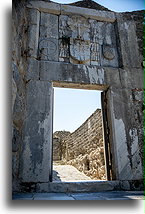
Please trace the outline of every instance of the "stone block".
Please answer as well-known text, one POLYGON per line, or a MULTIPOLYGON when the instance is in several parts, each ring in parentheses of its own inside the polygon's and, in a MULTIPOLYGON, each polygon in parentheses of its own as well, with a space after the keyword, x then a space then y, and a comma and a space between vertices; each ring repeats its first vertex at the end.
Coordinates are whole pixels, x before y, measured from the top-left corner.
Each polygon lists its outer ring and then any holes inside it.
POLYGON ((76 39, 78 40, 72 39, 70 41, 70 62, 73 64, 90 64, 90 43, 87 41, 83 41, 76 39))
POLYGON ((115 31, 114 24, 111 23, 99 22, 95 20, 89 20, 90 24, 90 32, 91 50, 91 64, 94 65, 110 67, 118 67, 118 54, 116 42, 116 36, 115 31))
POLYGON ((101 65, 100 61, 101 55, 101 48, 99 44, 97 43, 91 43, 90 51, 90 55, 91 65, 95 65, 100 66, 101 65))
POLYGON ((143 87, 143 69, 135 68, 131 68, 131 71, 130 69, 126 67, 127 68, 123 69, 119 68, 120 78, 121 86, 125 88, 125 87, 128 88, 135 89, 133 88, 143 89, 144 85, 143 87))
POLYGON ((39 33, 39 28, 40 16, 40 12, 38 10, 34 9, 28 9, 28 25, 29 23, 28 30, 28 46, 27 48, 28 52, 28 56, 32 57, 37 58, 38 45, 39 33))
POLYGON ((117 19, 118 33, 120 41, 121 49, 122 58, 123 66, 125 67, 136 68, 140 68, 141 66, 141 64, 139 54, 139 50, 136 37, 136 29, 135 24, 133 20, 124 20, 122 15, 121 14, 117 14, 117 19))
POLYGON ((96 66, 91 66, 89 67, 90 66, 86 67, 89 75, 89 79, 91 84, 104 84, 104 69, 102 68, 96 68, 96 66))
POLYGON ((21 134, 19 130, 18 130, 14 127, 13 126, 13 131, 12 146, 12 152, 18 152, 19 149, 21 144, 21 134))
POLYGON ((28 58, 28 65, 26 73, 26 79, 27 81, 32 80, 39 80, 39 61, 33 58, 28 58))
POLYGON ((104 67, 104 76, 105 82, 108 86, 111 85, 118 88, 121 87, 121 82, 120 77, 119 70, 118 68, 104 67))
POLYGON ((12 199, 13 200, 33 200, 33 194, 29 193, 15 193, 17 194, 13 194, 12 199))
POLYGON ((91 9, 84 8, 73 6, 65 5, 61 5, 61 14, 63 15, 78 14, 84 16, 84 17, 94 19, 99 21, 114 22, 116 20, 115 15, 115 13, 113 12, 103 11, 99 11, 91 9))
POLYGON ((70 16, 60 15, 59 20, 59 34, 60 38, 67 38, 78 39, 88 41, 90 40, 90 35, 89 37, 90 31, 90 25, 88 19, 80 15, 72 15, 70 16))
POLYGON ((18 153, 13 153, 12 158, 12 167, 13 171, 12 172, 13 178, 15 178, 19 171, 19 157, 18 153))
POLYGON ((58 192, 62 193, 64 192, 68 193, 75 192, 91 192, 108 191, 118 189, 119 183, 118 181, 91 181, 87 182, 55 182, 51 183, 49 192, 58 192))
POLYGON ((27 85, 27 96, 26 98, 27 106, 24 125, 24 142, 22 146, 22 150, 23 152, 21 156, 20 172, 20 176, 23 182, 49 182, 49 172, 51 163, 52 131, 52 102, 51 104, 52 98, 52 88, 51 83, 47 82, 37 81, 31 81, 27 85))
POLYGON ((70 39, 64 38, 63 38, 59 40, 59 61, 65 62, 69 62, 70 61, 69 57, 70 57, 69 51, 70 53, 70 39))
POLYGON ((38 47, 39 35, 39 25, 33 24, 34 25, 29 25, 28 30, 28 45, 27 49, 28 51, 27 56, 37 58, 38 47))
POLYGON ((34 200, 76 200, 72 197, 67 195, 68 194, 62 193, 56 193, 58 194, 54 193, 46 193, 48 194, 44 193, 46 194, 40 193, 42 194, 37 193, 35 194, 34 195, 34 200))
POLYGON ((27 7, 30 8, 34 8, 42 12, 48 13, 55 14, 59 15, 60 13, 60 4, 59 4, 52 2, 36 1, 30 1, 28 5, 27 3, 27 7))
POLYGON ((36 186, 36 191, 37 193, 41 192, 39 193, 48 192, 49 188, 49 185, 51 184, 47 183, 38 183, 36 186))
POLYGON ((132 156, 132 171, 133 177, 137 180, 139 180, 143 178, 143 167, 141 161, 140 154, 139 156, 139 151, 138 151, 133 155, 132 156))
POLYGON ((32 25, 39 25, 40 17, 40 12, 38 10, 34 9, 28 9, 28 23, 32 25))
POLYGON ((120 181, 120 186, 121 190, 126 190, 124 191, 132 190, 130 189, 130 185, 129 181, 120 181))
POLYGON ((41 80, 60 81, 67 81, 75 83, 79 82, 83 83, 100 84, 105 84, 106 86, 105 80, 104 69, 102 68, 98 68, 95 66, 78 65, 74 65, 67 63, 44 62, 40 62, 39 69, 40 67, 40 78, 41 80))
POLYGON ((54 38, 46 38, 39 41, 39 51, 38 49, 39 54, 39 58, 40 60, 51 61, 58 61, 59 50, 58 49, 58 40, 54 38))
POLYGON ((51 14, 45 13, 41 13, 40 28, 40 40, 46 38, 44 39, 49 38, 53 38, 58 39, 58 16, 51 14))

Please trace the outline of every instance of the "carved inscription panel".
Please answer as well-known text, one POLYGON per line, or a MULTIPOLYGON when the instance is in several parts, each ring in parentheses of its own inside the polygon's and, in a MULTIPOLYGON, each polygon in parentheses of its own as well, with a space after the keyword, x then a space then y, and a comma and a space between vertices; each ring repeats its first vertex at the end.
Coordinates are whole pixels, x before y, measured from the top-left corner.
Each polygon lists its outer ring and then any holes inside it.
POLYGON ((38 44, 36 52, 38 60, 53 61, 59 61, 71 63, 76 64, 83 64, 101 66, 107 66, 118 67, 118 54, 116 42, 116 37, 114 23, 102 22, 85 18, 81 15, 57 15, 41 12, 40 17, 39 24, 37 23, 39 30, 38 44))
POLYGON ((58 16, 56 15, 45 13, 41 12, 40 20, 40 24, 39 29, 40 27, 39 38, 39 42, 38 57, 40 60, 53 61, 58 61, 58 25, 58 16))
POLYGON ((54 39, 54 38, 51 38, 47 39, 42 39, 39 43, 39 56, 41 60, 53 60, 51 61, 56 60, 57 62, 58 56, 58 49, 57 40, 54 39))

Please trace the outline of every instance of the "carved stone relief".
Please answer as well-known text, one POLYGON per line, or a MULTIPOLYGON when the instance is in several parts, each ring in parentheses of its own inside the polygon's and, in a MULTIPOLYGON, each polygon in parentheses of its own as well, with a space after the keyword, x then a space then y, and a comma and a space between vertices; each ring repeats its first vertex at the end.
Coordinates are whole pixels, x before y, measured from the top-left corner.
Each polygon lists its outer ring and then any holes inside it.
POLYGON ((95 20, 89 20, 90 24, 90 41, 96 43, 100 44, 101 46, 103 43, 104 34, 102 34, 103 32, 102 33, 102 28, 104 24, 103 22, 98 22, 95 20))
POLYGON ((98 43, 91 43, 91 65, 98 65, 99 67, 100 63, 100 44, 98 43))
POLYGON ((70 42, 70 62, 76 64, 90 64, 90 42, 88 41, 84 41, 77 39, 71 39, 70 42))
POLYGON ((97 20, 90 20, 91 31, 90 32, 90 39, 93 44, 91 47, 91 64, 94 65, 109 66, 118 67, 118 57, 116 45, 116 40, 114 24, 110 23, 100 22, 95 21, 97 20), (96 57, 96 61, 95 59, 96 57), (97 62, 98 60, 98 64, 97 62), (96 46, 98 47, 95 47, 96 46))
POLYGON ((69 15, 71 16, 63 15, 59 16, 45 13, 41 13, 40 25, 38 58, 41 60, 60 61, 64 62, 68 62, 76 64, 88 64, 100 66, 109 66, 118 67, 118 57, 116 47, 116 40, 114 24, 105 22, 99 22, 95 20, 90 20, 80 15, 69 15))
POLYGON ((60 38, 65 37, 67 37, 84 40, 90 40, 90 25, 88 21, 85 17, 76 15, 72 16, 67 16, 61 15, 59 21, 59 34, 60 38))
POLYGON ((58 40, 57 40, 53 38, 48 38, 50 39, 42 39, 39 43, 39 59, 44 60, 50 60, 50 61, 52 60, 57 61, 58 59, 58 40))
POLYGON ((115 56, 114 49, 111 45, 105 45, 104 43, 103 48, 103 56, 108 60, 113 60, 115 56))
POLYGON ((52 14, 44 13, 42 12, 41 14, 40 25, 39 42, 38 57, 39 60, 43 60, 58 61, 58 16, 52 14))
POLYGON ((64 38, 63 38, 59 40, 59 61, 69 62, 69 61, 70 52, 69 54, 70 50, 69 52, 70 48, 69 50, 70 44, 70 39, 64 38))

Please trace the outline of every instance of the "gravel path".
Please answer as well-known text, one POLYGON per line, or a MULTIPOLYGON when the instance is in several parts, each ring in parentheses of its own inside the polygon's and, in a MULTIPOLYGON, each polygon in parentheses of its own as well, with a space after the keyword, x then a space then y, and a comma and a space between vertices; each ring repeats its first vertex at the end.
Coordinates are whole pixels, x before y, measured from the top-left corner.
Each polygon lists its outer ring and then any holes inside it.
POLYGON ((54 165, 53 168, 53 181, 64 181, 62 182, 66 181, 64 182, 69 181, 75 181, 92 180, 91 178, 87 176, 83 173, 79 171, 74 167, 70 165, 54 165))

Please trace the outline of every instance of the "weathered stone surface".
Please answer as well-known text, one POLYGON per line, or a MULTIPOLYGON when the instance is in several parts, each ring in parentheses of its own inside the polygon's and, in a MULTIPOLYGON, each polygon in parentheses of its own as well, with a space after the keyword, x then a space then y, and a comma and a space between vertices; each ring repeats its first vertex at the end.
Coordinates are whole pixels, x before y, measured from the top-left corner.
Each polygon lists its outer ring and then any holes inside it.
POLYGON ((38 47, 39 33, 39 29, 40 15, 39 11, 38 11, 34 9, 29 9, 28 12, 28 16, 29 18, 28 23, 29 21, 28 32, 28 39, 27 52, 27 56, 28 56, 32 57, 37 58, 38 47))
POLYGON ((143 70, 140 68, 132 68, 130 73, 130 69, 128 68, 124 68, 126 69, 119 69, 119 73, 121 86, 123 88, 130 88, 134 89, 135 88, 140 89, 138 88, 143 88, 143 70))
POLYGON ((56 3, 52 2, 36 1, 30 1, 28 5, 26 6, 29 8, 34 8, 42 12, 54 14, 58 14, 59 16, 60 12, 60 5, 56 3))
MULTIPOLYGON (((114 130, 115 128, 114 134, 116 145, 114 145, 114 148, 117 155, 116 154, 116 159, 118 163, 119 163, 117 168, 118 172, 118 175, 120 180, 126 179, 141 179, 143 175, 142 166, 141 156, 139 154, 142 150, 140 146, 143 142, 144 141, 139 142, 138 138, 139 139, 142 134, 136 131, 140 129, 140 125, 137 124, 138 119, 134 120, 134 104, 131 100, 131 96, 132 92, 131 90, 127 90, 123 89, 125 90, 118 90, 116 93, 113 89, 112 94, 112 100, 109 101, 113 103, 111 111, 113 122, 114 130), (130 100, 131 101, 130 102, 126 102, 126 100, 130 100), (127 122, 130 117, 130 123, 127 122), (118 110, 120 107, 120 111, 118 110)), ((143 124, 143 122, 140 123, 143 124)))
POLYGON ((42 192, 47 192, 48 194, 49 190, 48 192, 50 184, 48 183, 38 183, 36 186, 36 192, 40 193, 39 192, 41 193, 42 192))
POLYGON ((34 200, 61 200, 59 201, 63 200, 67 200, 65 201, 70 200, 76 200, 72 197, 67 195, 68 194, 62 193, 57 193, 59 194, 51 193, 47 193, 43 194, 45 195, 41 194, 38 193, 34 195, 34 200))
POLYGON ((84 8, 72 6, 66 5, 61 5, 61 14, 65 15, 72 14, 77 14, 87 17, 87 18, 91 18, 99 21, 114 22, 115 20, 115 14, 113 12, 103 11, 98 11, 91 9, 91 10, 84 8))
POLYGON ((84 183, 82 182, 70 182, 72 183, 66 182, 53 182, 52 185, 49 186, 49 192, 81 192, 90 192, 109 191, 117 189, 119 186, 119 182, 117 181, 89 181, 84 183))
POLYGON ((56 161, 61 160, 61 143, 59 139, 60 138, 53 138, 53 160, 56 161))
POLYGON ((65 37, 69 37, 73 39, 90 40, 89 34, 90 32, 90 25, 88 19, 80 15, 72 15, 70 16, 60 15, 59 22, 59 33, 60 38, 65 37))
POLYGON ((58 39, 58 16, 51 14, 41 12, 40 28, 40 41, 43 38, 53 38, 58 39))
POLYGON ((135 24, 133 20, 128 20, 124 21, 123 18, 123 16, 121 14, 117 14, 117 22, 119 37, 121 45, 122 62, 124 67, 132 67, 137 68, 141 67, 139 56, 138 46, 136 38, 135 24))
POLYGON ((17 87, 15 82, 13 78, 12 79, 12 112, 13 110, 13 109, 16 97, 17 91, 17 87))
MULTIPOLYGON (((102 191, 104 192, 100 192, 76 193, 42 193, 28 194, 27 193, 23 194, 24 193, 18 194, 13 194, 12 200, 130 200, 138 199, 143 200, 144 196, 143 195, 143 191, 102 191)), ((101 202, 105 203, 103 201, 101 202)))
POLYGON ((58 61, 58 40, 54 38, 46 38, 39 41, 39 58, 40 60, 51 61, 58 61))
POLYGON ((41 61, 39 65, 40 73, 40 79, 43 80, 62 81, 67 81, 76 83, 78 82, 96 84, 101 84, 105 83, 104 80, 104 69, 102 68, 98 68, 95 66, 76 65, 69 64, 67 63, 42 62, 41 61), (77 68, 80 71, 78 72, 77 73, 77 68), (54 72, 57 71, 57 73, 54 72))
POLYGON ((61 57, 60 61, 65 61, 66 57, 69 58, 69 52, 70 54, 70 62, 74 64, 88 64, 102 66, 107 66, 118 67, 118 55, 116 43, 116 38, 114 25, 110 23, 100 22, 99 22, 95 20, 90 20, 82 16, 78 15, 67 16, 65 15, 60 15, 59 20, 59 35, 61 39, 62 37, 63 45, 61 44, 61 49, 60 47, 61 53, 61 57), (63 53, 62 49, 64 46, 64 51, 63 53))
POLYGON ((26 73, 26 77, 27 81, 34 80, 39 80, 39 65, 38 67, 39 63, 38 60, 37 60, 33 58, 29 58, 28 61, 28 65, 26 73))
POLYGON ((63 139, 69 135, 70 133, 71 132, 63 131, 57 131, 59 132, 55 132, 53 135, 53 159, 54 161, 58 161, 62 159, 62 139, 63 139))
POLYGON ((23 182, 39 182, 37 181, 44 182, 49 181, 49 165, 51 161, 50 154, 51 154, 50 147, 52 141, 51 137, 52 127, 51 112, 52 114, 52 102, 51 104, 52 91, 51 84, 47 82, 37 81, 30 81, 27 85, 27 112, 25 122, 25 135, 24 142, 22 150, 21 159, 20 175, 23 182))
POLYGON ((59 61, 62 62, 70 62, 70 58, 69 60, 70 54, 70 47, 69 43, 70 45, 70 40, 67 38, 63 38, 59 40, 59 61))
POLYGON ((38 37, 39 33, 39 26, 35 25, 31 25, 28 30, 29 34, 27 35, 29 35, 28 46, 28 56, 31 57, 37 58, 38 47, 38 43, 39 35, 38 37))
POLYGON ((40 12, 38 10, 34 9, 28 9, 28 20, 29 24, 34 25, 39 25, 40 19, 40 12))
POLYGON ((73 64, 90 64, 90 43, 86 41, 83 41, 71 39, 70 44, 70 62, 73 64))
POLYGON ((102 22, 98 22, 95 20, 90 20, 90 39, 92 43, 91 62, 91 64, 94 64, 104 66, 118 67, 118 56, 116 42, 116 38, 114 24, 102 22), (95 61, 98 63, 93 62, 95 61), (94 55, 96 56, 95 58, 94 55), (94 59, 96 58, 96 60, 94 59))

